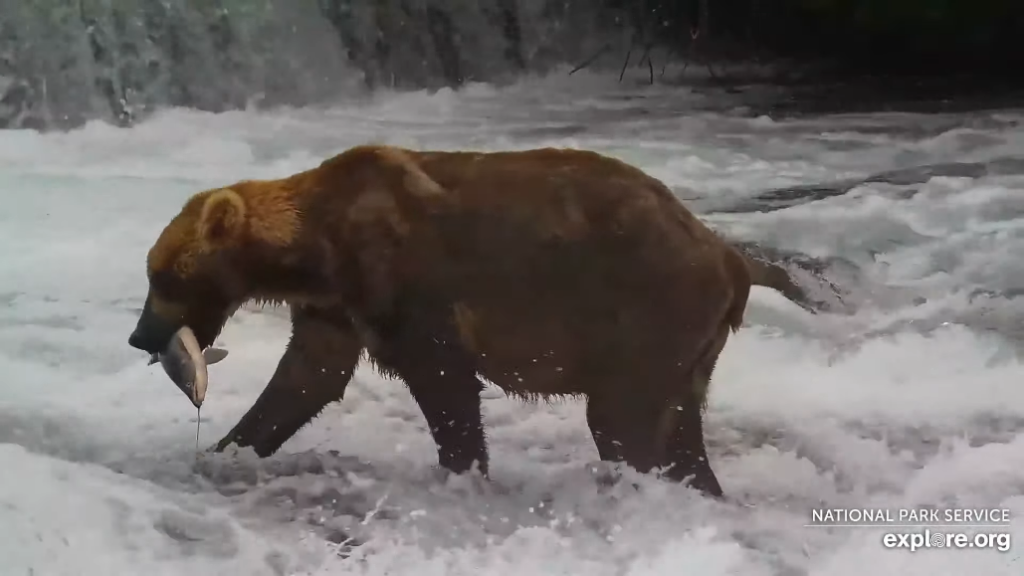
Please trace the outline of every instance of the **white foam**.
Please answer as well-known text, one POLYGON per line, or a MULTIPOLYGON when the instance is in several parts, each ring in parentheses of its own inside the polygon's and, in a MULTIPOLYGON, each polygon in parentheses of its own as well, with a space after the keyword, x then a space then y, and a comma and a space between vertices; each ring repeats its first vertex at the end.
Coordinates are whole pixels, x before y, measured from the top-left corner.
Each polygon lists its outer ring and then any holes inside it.
MULTIPOLYGON (((1023 318, 1005 294, 1024 280, 1024 220, 1020 177, 936 178, 912 189, 870 183, 845 196, 763 214, 715 214, 708 219, 728 233, 822 256, 841 256, 861 267, 865 285, 848 286, 867 303, 851 316, 810 315, 766 289, 754 290, 745 328, 732 338, 718 365, 707 420, 712 463, 731 501, 715 504, 683 488, 624 472, 624 481, 600 491, 587 467, 597 459, 580 402, 526 405, 489 393, 484 399, 494 478, 490 486, 436 478, 434 448, 419 411, 404 387, 361 366, 345 397, 271 457, 193 455, 196 412, 178 390, 126 343, 145 293, 144 255, 162 226, 195 190, 244 178, 274 177, 312 166, 328 155, 367 140, 421 147, 490 149, 572 145, 615 153, 698 198, 742 198, 774 185, 805 183, 884 170, 912 154, 916 161, 983 160, 1024 151, 1024 130, 1012 127, 1013 112, 956 116, 860 115, 793 121, 678 111, 694 94, 619 86, 617 79, 584 73, 529 79, 505 89, 477 85, 458 92, 387 94, 330 109, 208 114, 171 109, 127 131, 94 123, 65 134, 1 131, 0 135, 0 305, 0 556, 4 573, 67 574, 580 574, 645 576, 686 573, 706 575, 1019 574, 1018 552, 884 549, 879 531, 804 529, 813 505, 887 506, 962 503, 1023 509, 1018 495, 1024 482, 1024 371, 1012 343, 978 330, 983 320, 1023 318), (362 541, 347 558, 334 557, 311 522, 362 541), (995 291, 985 308, 968 296, 977 287, 995 291)), ((287 341, 287 320, 279 315, 244 311, 229 324, 221 339, 232 355, 211 369, 201 442, 207 446, 229 430, 261 391, 287 341)), ((1017 519, 1009 529, 1019 541, 1024 527, 1017 519)))

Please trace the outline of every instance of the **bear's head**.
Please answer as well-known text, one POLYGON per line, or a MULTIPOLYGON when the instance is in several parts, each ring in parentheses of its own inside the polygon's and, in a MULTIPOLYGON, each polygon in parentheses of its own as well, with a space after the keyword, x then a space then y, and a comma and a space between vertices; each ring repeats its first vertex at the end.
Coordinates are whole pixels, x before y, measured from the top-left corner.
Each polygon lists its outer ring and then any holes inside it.
POLYGON ((211 345, 230 316, 246 301, 256 296, 252 270, 259 268, 261 258, 269 249, 286 247, 297 235, 299 217, 289 188, 279 181, 246 181, 224 188, 204 191, 194 195, 164 229, 148 253, 147 266, 149 289, 137 326, 129 338, 129 346, 151 353, 162 352, 179 329, 187 325, 194 333, 202 350, 211 345))

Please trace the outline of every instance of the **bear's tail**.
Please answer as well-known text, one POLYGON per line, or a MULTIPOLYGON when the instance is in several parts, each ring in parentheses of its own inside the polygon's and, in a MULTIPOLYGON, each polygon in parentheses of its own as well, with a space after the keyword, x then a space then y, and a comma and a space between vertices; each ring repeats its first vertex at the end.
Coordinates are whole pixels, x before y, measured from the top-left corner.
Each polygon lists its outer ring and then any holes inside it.
POLYGON ((743 259, 749 272, 751 284, 774 289, 791 301, 813 314, 817 313, 813 305, 813 301, 802 287, 796 283, 788 271, 779 264, 758 258, 739 247, 733 246, 743 259))

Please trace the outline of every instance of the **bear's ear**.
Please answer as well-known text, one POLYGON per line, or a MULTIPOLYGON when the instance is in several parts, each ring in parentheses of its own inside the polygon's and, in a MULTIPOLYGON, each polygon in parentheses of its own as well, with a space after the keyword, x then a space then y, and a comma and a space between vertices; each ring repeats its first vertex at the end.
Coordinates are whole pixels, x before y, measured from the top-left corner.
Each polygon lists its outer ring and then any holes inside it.
POLYGON ((198 225, 198 229, 200 240, 212 247, 216 247, 228 241, 237 239, 241 234, 244 227, 246 215, 246 206, 242 197, 232 189, 224 188, 214 192, 208 197, 203 205, 198 225))

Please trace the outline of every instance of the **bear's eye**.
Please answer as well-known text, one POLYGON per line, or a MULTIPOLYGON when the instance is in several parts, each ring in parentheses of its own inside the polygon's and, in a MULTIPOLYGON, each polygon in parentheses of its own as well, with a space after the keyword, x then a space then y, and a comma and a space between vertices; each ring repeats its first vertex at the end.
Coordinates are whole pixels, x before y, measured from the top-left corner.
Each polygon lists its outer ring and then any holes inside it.
POLYGON ((173 272, 161 270, 159 271, 151 272, 149 280, 151 289, 159 296, 163 299, 174 301, 183 299, 187 293, 187 286, 184 280, 173 272))

